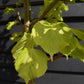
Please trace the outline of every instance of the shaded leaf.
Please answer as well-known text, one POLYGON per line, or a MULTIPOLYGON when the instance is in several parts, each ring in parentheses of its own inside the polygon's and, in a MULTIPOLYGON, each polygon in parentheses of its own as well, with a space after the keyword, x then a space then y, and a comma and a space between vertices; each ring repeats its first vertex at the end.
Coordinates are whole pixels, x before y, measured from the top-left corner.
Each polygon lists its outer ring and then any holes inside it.
MULTIPOLYGON (((63 21, 63 19, 61 15, 63 10, 68 11, 68 6, 62 1, 58 1, 54 7, 45 15, 47 16, 45 16, 48 22, 55 23, 58 21, 63 21), (51 20, 52 20, 52 21, 51 22, 51 20)), ((39 13, 39 18, 43 13, 51 4, 51 2, 52 4, 54 0, 44 0, 44 5, 45 6, 41 7, 41 11, 39 13)))
POLYGON ((21 6, 21 1, 19 0, 16 4, 17 6, 21 6))
POLYGON ((84 30, 80 29, 71 29, 74 34, 80 39, 83 41, 84 41, 84 30))
POLYGON ((70 44, 61 50, 60 52, 66 56, 68 60, 68 56, 74 51, 78 44, 78 41, 76 37, 72 37, 70 44))
POLYGON ((84 0, 80 0, 80 1, 84 1, 84 0))
POLYGON ((84 45, 79 44, 76 48, 70 55, 74 58, 78 58, 82 60, 83 62, 84 60, 84 45))

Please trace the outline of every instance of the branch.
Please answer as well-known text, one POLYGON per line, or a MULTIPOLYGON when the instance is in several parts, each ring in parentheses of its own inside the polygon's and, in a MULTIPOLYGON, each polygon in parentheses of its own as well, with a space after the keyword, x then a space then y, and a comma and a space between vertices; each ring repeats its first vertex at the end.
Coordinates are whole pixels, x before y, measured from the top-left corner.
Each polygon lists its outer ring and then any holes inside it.
MULTIPOLYGON (((16 5, 16 13, 17 13, 20 24, 23 29, 24 32, 24 27, 22 23, 20 13, 19 14, 17 3, 16 5)), ((16 3, 16 0, 13 1, 16 3)))
POLYGON ((30 32, 30 25, 31 13, 31 5, 30 0, 24 0, 24 22, 25 28, 25 32, 30 32))
MULTIPOLYGON (((60 53, 60 54, 57 55, 53 57, 53 61, 54 61, 59 58, 63 56, 64 55, 60 53)), ((51 62, 51 58, 50 59, 49 57, 48 62, 51 62)))
POLYGON ((0 40, 2 38, 10 38, 10 36, 0 36, 0 40))
MULTIPOLYGON (((30 29, 30 25, 31 13, 31 5, 30 0, 24 0, 24 22, 25 28, 24 32, 30 32, 31 30, 30 29)), ((31 80, 30 80, 28 84, 35 84, 35 79, 31 80)))
POLYGON ((59 0, 55 0, 48 6, 47 10, 46 8, 45 10, 41 16, 36 20, 31 23, 30 26, 34 25, 34 24, 43 19, 48 12, 55 6, 58 1, 59 0))

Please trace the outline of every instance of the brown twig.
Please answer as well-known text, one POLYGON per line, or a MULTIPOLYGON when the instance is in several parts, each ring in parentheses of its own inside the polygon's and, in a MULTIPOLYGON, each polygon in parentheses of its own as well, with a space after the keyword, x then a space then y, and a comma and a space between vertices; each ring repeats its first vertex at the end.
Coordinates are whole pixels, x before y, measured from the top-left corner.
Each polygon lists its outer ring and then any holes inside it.
MULTIPOLYGON (((54 61, 59 58, 63 56, 64 55, 60 53, 60 54, 57 55, 53 57, 53 61, 54 61)), ((50 59, 49 57, 48 62, 51 62, 51 58, 50 59)))
MULTIPOLYGON (((17 13, 20 24, 23 29, 24 32, 24 27, 22 23, 20 13, 19 14, 17 3, 16 5, 16 13, 17 13)), ((16 3, 16 0, 13 1, 16 3)))
POLYGON ((43 19, 48 12, 55 6, 58 1, 59 0, 55 0, 48 6, 47 10, 46 8, 45 10, 41 16, 36 20, 32 22, 31 22, 30 26, 34 25, 34 24, 43 19))
POLYGON ((10 38, 10 36, 0 36, 0 40, 2 38, 10 38))

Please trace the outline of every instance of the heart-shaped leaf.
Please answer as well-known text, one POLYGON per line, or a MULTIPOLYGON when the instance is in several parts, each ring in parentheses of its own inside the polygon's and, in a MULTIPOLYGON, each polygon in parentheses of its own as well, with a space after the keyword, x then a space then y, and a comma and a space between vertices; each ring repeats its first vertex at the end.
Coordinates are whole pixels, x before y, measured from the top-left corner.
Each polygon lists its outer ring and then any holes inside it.
POLYGON ((48 58, 45 53, 40 50, 34 48, 36 45, 34 41, 29 33, 24 33, 23 37, 20 39, 21 40, 17 42, 17 43, 12 50, 13 57, 15 58, 15 68, 18 73, 19 76, 25 80, 26 84, 28 84, 29 80, 32 80, 33 79, 41 76, 44 75, 45 71, 46 73, 47 68, 47 64, 48 58))
POLYGON ((16 58, 15 63, 15 68, 18 72, 18 75, 24 79, 26 83, 27 84, 28 84, 29 80, 31 80, 35 78, 37 78, 43 75, 44 75, 45 71, 46 73, 47 68, 47 64, 48 58, 45 53, 44 53, 40 50, 29 48, 24 48, 20 53, 18 57, 16 58))
POLYGON ((78 41, 76 37, 72 37, 72 39, 69 45, 62 49, 60 52, 67 57, 68 60, 68 57, 75 49, 78 45, 79 42, 78 41))
POLYGON ((70 40, 71 42, 72 34, 71 30, 65 23, 61 22, 56 23, 58 24, 53 24, 47 22, 47 21, 41 20, 43 21, 40 21, 34 25, 33 29, 32 30, 32 35, 34 40, 36 44, 41 46, 45 51, 51 55, 52 58, 53 54, 54 54, 58 52, 66 46, 69 45, 70 40))
POLYGON ((82 60, 84 63, 84 45, 78 44, 78 45, 74 51, 70 54, 73 58, 78 58, 82 60))

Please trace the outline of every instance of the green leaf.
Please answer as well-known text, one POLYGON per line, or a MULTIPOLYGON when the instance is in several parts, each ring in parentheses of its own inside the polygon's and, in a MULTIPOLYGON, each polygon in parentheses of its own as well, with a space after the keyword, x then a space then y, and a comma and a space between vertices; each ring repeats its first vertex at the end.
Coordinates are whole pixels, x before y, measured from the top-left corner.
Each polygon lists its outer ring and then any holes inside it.
POLYGON ((36 45, 33 41, 33 40, 30 34, 28 33, 24 33, 23 37, 21 38, 13 48, 12 51, 13 57, 16 59, 17 58, 19 54, 22 50, 24 47, 35 47, 36 45))
POLYGON ((14 37, 17 37, 23 34, 23 32, 15 32, 11 35, 14 37))
POLYGON ((60 52, 67 57, 68 60, 68 56, 74 51, 78 44, 78 41, 76 37, 72 37, 70 44, 61 50, 60 52))
POLYGON ((74 34, 81 40, 84 41, 84 30, 80 29, 71 29, 74 34))
POLYGON ((17 42, 22 38, 20 37, 24 34, 21 32, 16 32, 12 34, 12 37, 10 37, 10 40, 14 40, 12 41, 17 42))
POLYGON ((22 50, 23 49, 26 42, 28 38, 27 37, 27 33, 24 33, 23 37, 19 40, 21 41, 18 41, 16 45, 13 47, 12 52, 13 57, 16 59, 18 55, 22 50))
POLYGON ((21 6, 21 1, 19 0, 16 4, 17 6, 21 6))
POLYGON ((36 49, 33 48, 37 46, 36 45, 32 38, 33 37, 29 34, 31 33, 24 33, 23 37, 19 40, 21 41, 18 41, 16 45, 13 47, 12 52, 13 56, 15 59, 15 68, 18 73, 19 76, 25 80, 26 84, 28 84, 29 80, 32 80, 33 79, 41 76, 44 75, 45 71, 46 73, 47 68, 47 64, 48 58, 45 53, 40 50, 36 49))
POLYGON ((23 78, 25 80, 26 84, 28 84, 29 80, 31 80, 35 78, 37 78, 43 75, 45 74, 43 73, 45 73, 47 69, 47 65, 48 57, 40 50, 29 48, 24 48, 15 61, 15 68, 18 72, 19 76, 23 78))
POLYGON ((11 12, 15 12, 17 10, 14 8, 7 7, 6 9, 5 7, 4 13, 7 15, 11 13, 11 12))
POLYGON ((16 21, 7 22, 9 23, 5 26, 7 26, 7 30, 10 30, 14 25, 19 23, 19 21, 15 20, 16 21))
MULTIPOLYGON (((63 21, 63 19, 61 15, 63 10, 68 11, 68 6, 62 1, 58 1, 54 7, 47 13, 45 17, 46 17, 47 21, 53 23, 51 22, 55 23, 58 21, 63 21), (52 20, 53 21, 51 21, 51 20, 52 20)), ((41 11, 39 13, 39 18, 43 13, 51 4, 54 0, 44 0, 44 5, 45 6, 41 7, 41 11)))
POLYGON ((24 17, 24 13, 21 13, 20 16, 22 19, 24 17))
POLYGON ((47 7, 55 0, 44 0, 44 4, 46 8, 47 7))
POLYGON ((74 58, 78 58, 82 60, 84 63, 84 45, 79 44, 76 48, 70 55, 74 58))
POLYGON ((58 52, 66 46, 70 44, 69 43, 71 40, 72 36, 72 32, 71 32, 69 27, 64 23, 62 22, 58 22, 57 24, 53 24, 49 23, 46 21, 42 21, 44 20, 40 21, 34 25, 34 26, 32 30, 32 35, 34 40, 36 44, 41 46, 45 51, 51 55, 52 58, 53 54, 57 53, 58 52))

